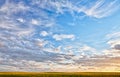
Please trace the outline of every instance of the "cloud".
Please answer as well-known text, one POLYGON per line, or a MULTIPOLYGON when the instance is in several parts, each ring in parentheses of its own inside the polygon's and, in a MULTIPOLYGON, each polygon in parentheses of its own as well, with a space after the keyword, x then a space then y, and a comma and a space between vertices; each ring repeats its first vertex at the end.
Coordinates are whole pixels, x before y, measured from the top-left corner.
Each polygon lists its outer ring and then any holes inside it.
POLYGON ((33 19, 32 19, 31 23, 34 25, 39 25, 39 22, 37 20, 33 19))
POLYGON ((110 39, 115 38, 119 38, 120 36, 120 32, 115 32, 111 33, 107 35, 105 36, 110 39))
POLYGON ((22 18, 18 18, 17 20, 22 23, 24 23, 26 21, 22 18))
POLYGON ((56 53, 60 53, 61 51, 61 46, 57 46, 59 47, 50 47, 46 48, 48 47, 42 49, 45 51, 48 52, 56 53))
POLYGON ((38 51, 34 52, 26 50, 27 51, 19 50, 20 51, 16 50, 12 50, 8 52, 7 51, 9 50, 0 50, 1 51, 0 54, 0 58, 1 64, 0 66, 3 66, 4 64, 4 68, 0 67, 1 69, 0 71, 6 70, 11 71, 51 71, 52 68, 52 71, 56 71, 54 70, 59 68, 59 67, 56 66, 60 65, 61 66, 60 68, 62 68, 62 66, 63 66, 67 63, 69 64, 72 64, 69 62, 67 62, 67 59, 66 57, 69 56, 70 58, 70 55, 61 54, 57 53, 47 52, 38 51), (16 70, 12 69, 14 70, 8 70, 12 67, 16 68, 16 70), (64 63, 62 62, 65 61, 66 61, 66 63, 64 63), (52 67, 50 66, 54 66, 54 68, 52 67), (17 58, 14 58, 15 57, 17 58))
POLYGON ((45 36, 49 35, 48 34, 46 31, 42 31, 40 34, 40 35, 45 36))
POLYGON ((117 0, 113 0, 115 1, 110 0, 109 2, 104 0, 91 2, 87 1, 75 1, 75 3, 71 1, 67 0, 65 1, 61 0, 63 1, 48 1, 50 0, 42 1, 37 1, 37 0, 33 2, 33 5, 39 5, 39 7, 40 7, 47 10, 54 12, 58 14, 64 14, 66 11, 75 16, 74 12, 75 14, 75 12, 79 14, 79 13, 83 12, 84 13, 88 16, 98 18, 102 18, 110 15, 114 12, 119 9, 119 1, 117 0), (85 5, 81 5, 84 3, 85 3, 85 5), (38 4, 42 3, 41 4, 41 5, 38 4))
MULTIPOLYGON (((51 26, 49 25, 55 21, 51 22, 51 20, 49 23, 48 19, 46 19, 42 22, 38 23, 40 22, 37 21, 43 19, 41 18, 35 19, 31 17, 30 16, 31 15, 35 16, 38 13, 36 12, 32 13, 34 14, 29 14, 29 12, 32 12, 33 7, 25 5, 25 3, 21 1, 16 3, 13 1, 9 2, 11 1, 6 0, 6 2, 1 6, 0 11, 1 15, 0 13, 0 31, 1 29, 0 34, 0 38, 1 36, 0 40, 3 41, 5 46, 12 49, 13 48, 17 49, 21 49, 21 48, 30 50, 35 49, 39 49, 36 47, 31 47, 37 44, 35 44, 35 40, 38 38, 34 38, 33 40, 33 36, 38 32, 36 32, 38 28, 44 28, 42 27, 37 27, 33 25, 46 25, 43 27, 47 26, 51 26), (24 17, 23 15, 24 13, 24 17), (30 15, 28 16, 26 15, 30 15), (31 22, 32 20, 32 24, 31 22)), ((34 11, 36 11, 39 9, 34 9, 34 11)), ((46 18, 48 17, 46 16, 45 16, 46 18)))
POLYGON ((112 32, 114 33, 107 34, 106 37, 108 40, 106 43, 108 44, 108 48, 107 48, 104 50, 102 51, 107 55, 105 56, 112 57, 120 57, 120 39, 119 32, 112 32))
POLYGON ((3 47, 4 47, 4 43, 0 41, 0 48, 3 47))
POLYGON ((111 14, 119 8, 119 4, 117 5, 116 5, 118 1, 118 0, 111 1, 107 3, 106 2, 105 0, 100 0, 102 1, 96 1, 93 6, 92 6, 89 8, 85 9, 84 13, 85 12, 88 16, 90 16, 98 18, 102 18, 107 16, 111 14), (115 9, 110 9, 113 8, 115 9))
POLYGON ((52 36, 54 37, 53 38, 58 41, 65 39, 69 39, 74 40, 75 38, 76 37, 72 34, 67 34, 69 35, 65 34, 56 34, 52 36))
POLYGON ((120 38, 119 32, 113 32, 115 33, 108 34, 107 37, 109 40, 107 43, 111 46, 110 47, 117 50, 118 49, 119 51, 120 38))
POLYGON ((5 72, 17 71, 21 71, 21 72, 25 70, 22 70, 13 66, 5 65, 0 65, 0 71, 5 71, 3 72, 7 71, 5 72), (11 70, 11 68, 12 68, 12 69, 11 70))
POLYGON ((36 44, 40 47, 42 48, 49 42, 42 39, 36 39, 36 44))
POLYGON ((113 47, 117 50, 120 50, 120 44, 118 44, 113 47))
POLYGON ((20 2, 22 3, 15 4, 15 3, 11 1, 11 2, 8 0, 6 0, 3 6, 1 6, 0 11, 1 12, 6 14, 9 15, 13 13, 17 13, 22 11, 25 12, 27 10, 29 10, 29 7, 25 6, 24 3, 20 2))
POLYGON ((95 51, 95 49, 89 46, 85 45, 84 45, 79 49, 82 51, 95 51))

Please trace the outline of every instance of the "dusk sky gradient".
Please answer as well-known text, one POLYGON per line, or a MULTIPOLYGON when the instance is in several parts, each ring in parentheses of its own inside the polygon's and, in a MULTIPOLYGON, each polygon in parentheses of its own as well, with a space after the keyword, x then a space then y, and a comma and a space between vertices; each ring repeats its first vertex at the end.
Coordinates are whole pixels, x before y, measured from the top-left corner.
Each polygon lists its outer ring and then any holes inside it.
POLYGON ((81 72, 85 71, 86 72, 90 71, 95 72, 99 72, 103 71, 110 72, 108 71, 115 72, 120 72, 120 0, 0 0, 0 71, 16 71, 39 72, 81 72))

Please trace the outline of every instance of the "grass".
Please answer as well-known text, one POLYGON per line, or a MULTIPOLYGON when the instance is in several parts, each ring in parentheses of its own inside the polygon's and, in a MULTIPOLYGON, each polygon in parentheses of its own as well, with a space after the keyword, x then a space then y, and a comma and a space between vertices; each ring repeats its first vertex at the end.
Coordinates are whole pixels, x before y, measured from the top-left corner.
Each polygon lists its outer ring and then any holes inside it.
POLYGON ((120 77, 120 72, 44 72, 46 73, 42 72, 44 73, 32 72, 0 72, 0 77, 120 77))

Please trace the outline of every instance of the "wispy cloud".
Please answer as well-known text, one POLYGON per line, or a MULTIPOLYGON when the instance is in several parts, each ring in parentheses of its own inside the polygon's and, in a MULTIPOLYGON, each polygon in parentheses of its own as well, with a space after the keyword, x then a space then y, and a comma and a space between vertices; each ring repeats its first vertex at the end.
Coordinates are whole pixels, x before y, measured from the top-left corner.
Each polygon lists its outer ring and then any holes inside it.
POLYGON ((67 34, 69 35, 65 34, 59 34, 61 35, 56 34, 52 36, 54 37, 53 38, 58 41, 65 39, 69 39, 74 40, 75 38, 76 37, 72 34, 67 34))
POLYGON ((26 12, 24 11, 29 10, 29 7, 25 6, 24 3, 20 2, 21 3, 15 4, 14 2, 7 0, 5 0, 5 2, 3 6, 1 6, 0 12, 4 13, 8 15, 12 14, 13 12, 14 14, 22 11, 22 12, 26 12))
POLYGON ((84 1, 77 1, 76 4, 73 2, 68 0, 64 1, 53 1, 49 0, 51 1, 45 0, 47 1, 34 1, 33 4, 35 4, 39 5, 39 7, 40 7, 47 10, 55 12, 59 14, 64 14, 67 10, 70 14, 74 14, 75 16, 74 12, 80 13, 82 12, 86 14, 88 16, 98 18, 102 18, 112 14, 114 12, 119 9, 120 5, 119 6, 119 2, 118 0, 110 1, 109 2, 104 0, 97 1, 90 3, 92 2, 86 1, 86 2, 84 1), (87 4, 85 5, 80 5, 85 2, 87 4), (42 3, 42 5, 40 5, 38 4, 42 3))
POLYGON ((117 57, 117 56, 120 57, 120 37, 119 32, 115 32, 111 33, 106 35, 106 36, 108 40, 107 43, 109 46, 109 48, 103 52, 107 52, 105 53, 108 54, 112 56, 117 57))
POLYGON ((116 5, 118 1, 118 0, 111 1, 107 3, 105 0, 100 0, 102 1, 96 1, 90 8, 86 8, 84 12, 89 16, 95 17, 98 18, 102 18, 107 16, 111 14, 118 9, 119 9, 120 6, 118 5, 120 4, 116 5), (112 10, 112 8, 113 8, 113 9, 112 10))
POLYGON ((49 34, 45 31, 41 31, 40 35, 45 36, 47 36, 49 34))

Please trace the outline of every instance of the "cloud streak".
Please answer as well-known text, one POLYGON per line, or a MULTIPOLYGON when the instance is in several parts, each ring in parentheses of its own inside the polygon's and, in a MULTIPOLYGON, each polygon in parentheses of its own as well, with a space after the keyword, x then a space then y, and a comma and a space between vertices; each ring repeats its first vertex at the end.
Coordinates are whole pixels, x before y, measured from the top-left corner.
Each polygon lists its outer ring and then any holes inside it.
POLYGON ((59 34, 61 35, 56 34, 52 36, 54 37, 53 38, 58 41, 65 39, 69 39, 74 40, 75 38, 75 36, 71 34, 65 35, 67 34, 59 34))

